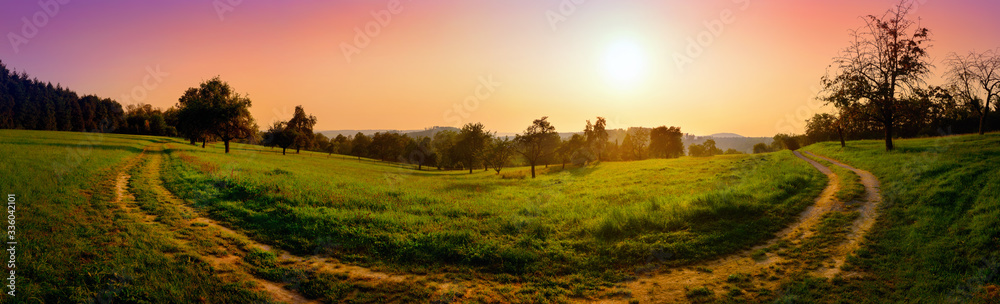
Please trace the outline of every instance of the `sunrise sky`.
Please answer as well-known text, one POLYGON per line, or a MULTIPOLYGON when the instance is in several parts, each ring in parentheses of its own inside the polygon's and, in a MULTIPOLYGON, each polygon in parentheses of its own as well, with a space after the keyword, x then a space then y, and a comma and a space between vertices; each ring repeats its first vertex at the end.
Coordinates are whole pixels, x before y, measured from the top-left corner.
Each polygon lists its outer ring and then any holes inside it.
MULTIPOLYGON (((0 3, 0 29, 8 39, 0 46, 0 59, 9 67, 87 94, 113 98, 124 104, 144 102, 164 109, 175 104, 183 91, 217 75, 253 99, 252 113, 262 127, 277 119, 289 119, 296 104, 320 118, 316 130, 355 129, 414 129, 479 122, 498 132, 520 132, 535 119, 547 115, 560 132, 581 131, 587 119, 606 116, 610 127, 676 125, 688 133, 703 135, 727 131, 748 136, 771 136, 778 132, 802 132, 803 120, 817 111, 814 91, 831 60, 848 43, 848 30, 862 25, 861 15, 884 13, 896 0, 852 0, 830 1, 774 0, 669 1, 567 0, 319 1, 233 0, 151 1, 118 0, 78 1, 42 6, 35 0, 0 3), (691 59, 682 66, 677 65, 678 55, 691 59), (358 30, 375 34, 358 38, 358 30)), ((915 14, 932 32, 931 56, 940 68, 947 53, 1000 48, 1000 0, 918 0, 915 14)))

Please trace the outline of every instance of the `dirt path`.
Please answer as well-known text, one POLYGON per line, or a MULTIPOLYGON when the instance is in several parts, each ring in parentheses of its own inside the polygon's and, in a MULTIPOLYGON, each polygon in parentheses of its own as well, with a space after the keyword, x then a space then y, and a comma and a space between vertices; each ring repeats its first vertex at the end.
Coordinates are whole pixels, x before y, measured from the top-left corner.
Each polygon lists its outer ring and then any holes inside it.
POLYGON ((858 208, 859 216, 852 224, 851 231, 847 237, 847 241, 836 248, 838 252, 834 257, 836 267, 822 273, 825 277, 830 278, 836 275, 839 271, 840 267, 844 264, 846 255, 853 252, 858 248, 863 237, 874 225, 877 214, 876 210, 878 205, 881 201, 880 188, 879 182, 872 173, 849 166, 838 161, 825 156, 813 154, 812 152, 806 152, 807 154, 824 159, 836 165, 852 171, 859 176, 862 184, 865 188, 865 195, 862 201, 858 202, 847 202, 850 203, 860 203, 858 208))
POLYGON ((294 291, 286 288, 279 282, 273 282, 253 276, 243 264, 243 256, 253 248, 275 253, 278 258, 278 264, 308 271, 344 274, 353 279, 380 282, 398 282, 420 280, 442 293, 451 291, 453 284, 447 283, 437 283, 423 275, 385 273, 358 266, 341 263, 335 259, 323 255, 305 256, 298 256, 255 241, 243 233, 227 227, 202 215, 184 200, 177 197, 164 187, 161 172, 164 160, 163 146, 151 147, 129 162, 116 179, 116 194, 122 208, 151 224, 162 224, 165 229, 173 231, 174 240, 179 244, 189 247, 203 247, 190 249, 201 253, 204 259, 225 272, 231 272, 236 279, 253 281, 277 301, 288 303, 319 303, 308 299, 294 291), (142 168, 145 180, 140 181, 150 186, 157 195, 158 203, 180 215, 181 221, 168 222, 161 220, 157 223, 158 216, 149 213, 134 205, 134 196, 128 188, 128 183, 133 177, 129 174, 129 170, 144 159, 148 162, 142 168))
POLYGON ((861 178, 867 193, 864 201, 859 203, 859 217, 854 222, 846 238, 837 245, 827 249, 830 258, 823 261, 818 269, 810 270, 802 263, 789 256, 776 254, 772 251, 761 256, 762 250, 778 247, 796 247, 812 237, 825 213, 845 210, 845 204, 837 200, 834 195, 839 188, 839 179, 830 169, 796 151, 795 155, 828 176, 828 183, 814 204, 801 213, 795 223, 779 232, 774 239, 745 251, 717 260, 676 269, 667 269, 624 284, 622 289, 632 297, 624 299, 609 299, 581 302, 604 303, 624 303, 636 300, 644 303, 671 302, 685 302, 689 300, 686 294, 689 289, 706 287, 716 295, 723 295, 738 287, 741 293, 761 289, 776 290, 781 282, 779 276, 786 273, 810 272, 817 276, 832 277, 839 273, 847 255, 857 249, 859 242, 874 222, 876 205, 880 202, 880 198, 877 180, 869 173, 826 158, 836 164, 856 172, 861 178), (758 254, 754 260, 754 252, 758 254))
MULTIPOLYGON (((663 270, 622 284, 616 293, 630 296, 592 301, 575 299, 580 302, 611 303, 624 303, 636 300, 643 302, 683 302, 688 300, 686 294, 689 288, 707 287, 717 295, 727 293, 726 288, 734 288, 731 274, 757 278, 739 284, 740 288, 749 291, 765 289, 776 290, 781 281, 780 276, 787 273, 806 272, 829 278, 837 275, 848 254, 857 249, 861 240, 874 223, 876 206, 880 201, 878 182, 871 173, 851 167, 826 157, 809 154, 853 171, 859 175, 866 190, 865 200, 858 202, 838 202, 834 195, 839 188, 839 179, 830 169, 798 152, 793 153, 828 176, 828 183, 813 205, 806 208, 792 225, 782 230, 772 240, 743 252, 716 260, 680 268, 663 270), (808 268, 793 257, 773 251, 762 253, 764 249, 795 247, 815 236, 816 228, 825 214, 846 209, 857 209, 859 215, 842 241, 823 249, 829 253, 819 267, 808 268)), ((197 252, 230 279, 252 281, 277 301, 289 303, 315 303, 278 283, 254 277, 243 263, 243 256, 254 247, 277 254, 279 264, 305 270, 345 274, 353 279, 379 282, 421 281, 443 294, 457 288, 469 296, 478 288, 458 288, 473 282, 437 282, 424 275, 386 273, 343 263, 326 256, 297 256, 255 241, 238 231, 229 228, 201 215, 185 201, 176 197, 164 187, 160 172, 164 159, 162 146, 148 148, 128 163, 116 180, 117 202, 128 212, 151 225, 162 225, 180 245, 190 251, 197 252), (145 160, 140 174, 157 195, 157 201, 181 215, 182 220, 178 222, 165 221, 135 205, 133 193, 129 189, 130 169, 145 160), (191 235, 192 226, 201 228, 194 240, 191 235)), ((479 288, 493 289, 490 282, 478 282, 479 288)))
MULTIPOLYGON (((148 224, 163 231, 178 245, 179 249, 200 256, 214 267, 222 278, 230 280, 248 280, 253 282, 264 292, 272 296, 275 301, 287 303, 316 303, 291 290, 285 288, 280 284, 254 277, 241 265, 244 252, 237 250, 225 250, 234 248, 232 242, 247 238, 207 219, 195 216, 195 212, 163 187, 159 174, 162 161, 161 147, 147 147, 140 155, 129 161, 115 180, 116 203, 129 213, 148 224), (148 184, 157 195, 157 201, 167 208, 172 208, 181 214, 181 220, 165 221, 159 216, 147 212, 137 205, 135 195, 129 186, 129 181, 148 184), (140 169, 155 177, 137 181, 129 172, 144 160, 148 161, 140 169), (207 250, 213 254, 206 254, 207 250)), ((270 249, 265 246, 258 246, 265 249, 270 249)), ((148 178, 147 174, 139 174, 148 178)))

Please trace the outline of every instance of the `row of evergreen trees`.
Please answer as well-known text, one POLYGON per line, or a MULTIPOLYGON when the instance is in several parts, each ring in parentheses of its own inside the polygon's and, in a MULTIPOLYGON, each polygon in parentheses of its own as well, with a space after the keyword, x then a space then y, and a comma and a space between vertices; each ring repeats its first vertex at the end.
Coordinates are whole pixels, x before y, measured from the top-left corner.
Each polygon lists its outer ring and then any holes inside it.
POLYGON ((40 81, 23 72, 19 73, 12 71, 0 60, 0 129, 19 129, 102 132, 112 132, 125 127, 125 113, 121 105, 113 100, 90 95, 80 97, 74 92, 59 85, 40 81))

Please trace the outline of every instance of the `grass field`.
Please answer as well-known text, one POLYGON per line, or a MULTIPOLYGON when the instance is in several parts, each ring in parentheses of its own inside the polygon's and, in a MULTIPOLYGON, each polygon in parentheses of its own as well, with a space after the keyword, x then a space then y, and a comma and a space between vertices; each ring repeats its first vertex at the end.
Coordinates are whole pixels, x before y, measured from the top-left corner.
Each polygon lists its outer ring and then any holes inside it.
POLYGON ((300 254, 331 253, 340 259, 371 266, 419 273, 452 272, 469 274, 468 268, 491 279, 541 285, 558 295, 597 287, 629 278, 631 266, 649 263, 680 265, 738 251, 770 237, 811 201, 826 182, 825 177, 787 152, 766 155, 657 160, 629 163, 606 163, 593 167, 559 170, 553 167, 537 179, 525 179, 525 168, 513 168, 498 176, 489 171, 476 173, 419 171, 390 164, 310 153, 288 156, 250 146, 238 146, 230 156, 215 148, 205 150, 180 143, 169 144, 165 182, 174 193, 193 201, 214 218, 240 228, 261 241, 300 254))
MULTIPOLYGON (((301 255, 328 254, 348 262, 396 272, 427 274, 446 273, 451 278, 478 278, 523 286, 512 302, 561 301, 630 278, 633 267, 651 264, 682 265, 738 251, 768 238, 810 203, 827 179, 789 153, 616 163, 563 170, 548 168, 536 179, 524 178, 526 168, 512 168, 502 174, 422 171, 387 163, 311 153, 284 156, 262 147, 235 145, 233 154, 223 154, 220 145, 202 149, 173 139, 116 135, 0 130, 0 153, 11 156, 0 165, 6 173, 0 188, 17 193, 26 206, 20 218, 24 229, 23 292, 51 302, 109 298, 152 302, 209 299, 213 302, 243 302, 263 298, 249 283, 222 279, 201 262, 214 252, 195 249, 179 251, 166 232, 154 229, 112 205, 114 177, 133 161, 131 186, 138 208, 157 217, 156 221, 168 227, 178 218, 149 198, 155 191, 141 186, 150 178, 148 155, 138 157, 145 147, 165 147, 162 177, 166 189, 193 202, 197 210, 264 243, 301 255)), ((333 284, 344 278, 317 276, 299 289, 356 285, 333 284)), ((247 253, 247 263, 269 269, 267 253, 247 253)), ((326 301, 337 301, 337 294, 323 296, 322 289, 311 294, 326 301)))
MULTIPOLYGON (((599 166, 562 171, 554 170, 537 179, 504 179, 489 172, 474 173, 416 171, 391 165, 308 154, 290 157, 244 149, 245 156, 234 156, 175 143, 171 146, 167 185, 177 193, 202 205, 216 218, 250 231, 261 239, 298 253, 315 252, 324 242, 335 244, 345 257, 355 255, 360 261, 474 266, 485 271, 514 274, 539 271, 551 274, 572 273, 579 269, 600 270, 610 263, 625 264, 646 260, 655 249, 670 252, 677 263, 702 259, 742 248, 764 238, 781 226, 772 223, 785 221, 808 203, 826 180, 787 153, 759 156, 656 160, 634 163, 606 163, 599 166)), ((513 169, 512 175, 523 175, 523 169, 513 169)))
POLYGON ((102 302, 197 302, 207 298, 217 302, 259 302, 268 299, 243 283, 219 280, 198 257, 185 255, 165 256, 174 246, 150 227, 127 215, 112 202, 115 196, 113 189, 114 179, 127 161, 139 154, 145 146, 165 139, 159 138, 98 134, 0 130, 0 155, 4 155, 0 165, 0 192, 16 194, 17 200, 17 298, 5 298, 14 302, 37 303, 77 303, 102 302))
MULTIPOLYGON (((234 272, 221 270, 206 261, 226 255, 217 248, 235 247, 248 273, 270 281, 299 275, 294 291, 325 302, 410 302, 417 300, 448 302, 463 297, 460 293, 435 291, 426 281, 476 281, 518 288, 494 290, 493 300, 504 302, 558 302, 589 296, 632 278, 637 270, 652 264, 671 267, 695 264, 745 249, 767 240, 810 204, 826 183, 826 177, 786 151, 770 154, 604 163, 586 168, 544 168, 537 179, 525 178, 525 168, 512 168, 500 174, 423 170, 370 160, 310 153, 283 156, 275 150, 238 144, 228 156, 216 144, 205 149, 167 138, 97 134, 0 130, 1 190, 17 196, 18 292, 31 302, 218 302, 269 302, 259 287, 234 272), (418 281, 391 284, 360 281, 333 273, 310 272, 277 262, 275 253, 203 234, 182 210, 163 203, 164 194, 186 198, 197 211, 260 242, 304 256, 320 254, 380 271, 426 276, 418 281), (122 172, 129 173, 130 204, 155 218, 152 223, 116 205, 115 180, 122 172)), ((875 226, 865 239, 862 248, 847 258, 846 275, 830 280, 800 273, 770 278, 784 282, 779 290, 749 299, 785 302, 995 302, 1000 275, 1000 202, 1000 133, 897 141, 898 151, 884 152, 879 141, 856 141, 841 149, 836 143, 820 143, 803 149, 872 172, 880 180, 883 199, 875 226)), ((815 237, 776 253, 812 265, 825 264, 825 248, 839 242, 857 213, 849 210, 825 215, 815 237)), ((862 193, 856 175, 832 165, 841 186, 839 200, 855 199, 862 193)), ((734 295, 701 295, 710 289, 692 287, 690 299, 734 300, 734 295)))
POLYGON ((831 157, 873 173, 882 183, 883 205, 880 216, 862 249, 848 260, 868 276, 832 284, 822 280, 810 279, 788 284, 786 296, 808 302, 926 302, 930 303, 953 302, 977 302, 996 303, 1000 272, 1000 172, 1000 134, 993 133, 984 136, 968 135, 897 141, 897 151, 885 152, 881 141, 851 141, 846 148, 839 147, 839 143, 820 143, 803 149, 818 154, 831 157))

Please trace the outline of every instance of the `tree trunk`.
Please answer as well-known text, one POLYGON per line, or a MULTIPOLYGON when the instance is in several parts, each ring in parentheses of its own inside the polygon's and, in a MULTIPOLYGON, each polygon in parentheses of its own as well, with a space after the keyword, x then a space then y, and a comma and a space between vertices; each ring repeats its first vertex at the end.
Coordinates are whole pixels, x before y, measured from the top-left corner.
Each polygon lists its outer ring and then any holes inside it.
POLYGON ((989 103, 986 103, 981 115, 980 119, 979 128, 979 135, 984 135, 985 131, 985 124, 986 118, 989 112, 989 103))
POLYGON ((286 151, 287 149, 288 148, 284 147, 282 149, 282 155, 286 155, 286 151))
POLYGON ((843 129, 842 127, 838 125, 838 133, 841 144, 842 147, 846 147, 846 144, 843 133, 843 129))
POLYGON ((299 154, 300 152, 300 148, 301 148, 300 146, 296 146, 296 154, 299 154))
POLYGON ((230 141, 228 140, 224 140, 225 149, 225 153, 228 154, 230 151, 230 141))
POLYGON ((202 141, 202 148, 205 148, 206 146, 206 141, 208 140, 203 138, 202 141))
POLYGON ((893 124, 891 120, 890 119, 889 123, 885 124, 885 141, 886 151, 892 151, 894 148, 892 140, 893 134, 893 124))
POLYGON ((533 163, 531 166, 531 174, 532 178, 535 178, 536 177, 535 170, 535 166, 533 163))

